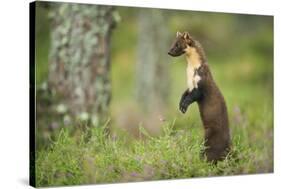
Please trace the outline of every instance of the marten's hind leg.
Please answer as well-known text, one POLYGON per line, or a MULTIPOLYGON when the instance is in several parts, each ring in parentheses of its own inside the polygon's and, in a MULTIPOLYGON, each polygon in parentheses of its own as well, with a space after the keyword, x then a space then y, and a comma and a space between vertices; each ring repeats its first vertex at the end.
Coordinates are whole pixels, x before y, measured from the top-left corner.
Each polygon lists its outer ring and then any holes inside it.
POLYGON ((221 131, 216 131, 218 130, 207 128, 209 129, 205 129, 205 143, 206 149, 204 150, 204 154, 207 158, 207 161, 216 163, 217 161, 222 160, 226 157, 229 151, 230 145, 229 140, 225 137, 221 131))
POLYGON ((208 162, 218 163, 216 162, 222 160, 226 157, 228 150, 224 148, 214 148, 210 147, 212 148, 205 149, 204 154, 206 157, 208 162))

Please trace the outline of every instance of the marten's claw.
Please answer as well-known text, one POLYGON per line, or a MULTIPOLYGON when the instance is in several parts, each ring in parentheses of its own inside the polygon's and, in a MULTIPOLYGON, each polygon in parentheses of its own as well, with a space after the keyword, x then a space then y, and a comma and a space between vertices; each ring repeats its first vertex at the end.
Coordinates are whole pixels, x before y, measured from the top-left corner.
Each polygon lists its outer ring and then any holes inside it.
POLYGON ((186 107, 180 107, 180 111, 183 113, 185 113, 187 109, 186 107))
POLYGON ((183 108, 180 108, 180 110, 183 114, 184 113, 187 111, 183 108))
POLYGON ((182 113, 185 113, 187 109, 188 105, 185 101, 186 100, 182 100, 180 103, 180 107, 179 108, 182 113))

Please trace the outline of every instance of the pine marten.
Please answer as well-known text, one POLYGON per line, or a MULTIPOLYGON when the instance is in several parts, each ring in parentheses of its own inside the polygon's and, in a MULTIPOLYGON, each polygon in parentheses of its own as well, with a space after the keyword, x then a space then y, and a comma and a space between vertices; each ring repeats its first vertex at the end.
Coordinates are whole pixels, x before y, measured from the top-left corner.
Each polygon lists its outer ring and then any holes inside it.
POLYGON ((176 39, 168 53, 171 56, 175 57, 186 54, 187 66, 186 72, 187 76, 187 89, 182 96, 179 104, 179 108, 182 113, 185 113, 189 105, 196 101, 198 104, 202 121, 204 126, 205 133, 205 149, 203 153, 207 158, 207 161, 214 162, 224 159, 229 151, 230 145, 230 136, 228 116, 226 105, 224 98, 216 84, 209 69, 204 51, 199 42, 193 39, 188 32, 181 33, 177 31, 176 39))

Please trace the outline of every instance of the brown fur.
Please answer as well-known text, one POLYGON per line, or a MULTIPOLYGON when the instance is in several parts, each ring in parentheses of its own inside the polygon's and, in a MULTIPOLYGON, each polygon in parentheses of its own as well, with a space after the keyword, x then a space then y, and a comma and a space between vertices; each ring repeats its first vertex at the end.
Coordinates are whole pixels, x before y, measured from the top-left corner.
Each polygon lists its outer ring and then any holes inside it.
POLYGON ((205 145, 207 148, 205 151, 208 161, 217 161, 223 159, 229 150, 230 144, 229 123, 228 119, 228 115, 225 101, 219 89, 215 83, 212 77, 211 73, 207 64, 203 63, 198 71, 202 78, 201 83, 202 85, 200 86, 203 93, 203 98, 197 102, 199 107, 200 115, 204 126, 205 132, 205 145))
POLYGON ((202 93, 202 97, 197 101, 199 108, 201 118, 204 126, 205 134, 205 144, 206 148, 204 152, 206 156, 208 161, 216 162, 223 159, 227 154, 229 150, 230 146, 230 139, 229 126, 228 115, 226 105, 224 98, 216 84, 212 76, 211 72, 207 63, 206 57, 204 51, 199 42, 193 40, 187 32, 183 34, 179 33, 168 54, 172 56, 179 56, 185 53, 188 63, 197 69, 197 73, 200 78, 198 82, 198 87, 201 93, 202 93))

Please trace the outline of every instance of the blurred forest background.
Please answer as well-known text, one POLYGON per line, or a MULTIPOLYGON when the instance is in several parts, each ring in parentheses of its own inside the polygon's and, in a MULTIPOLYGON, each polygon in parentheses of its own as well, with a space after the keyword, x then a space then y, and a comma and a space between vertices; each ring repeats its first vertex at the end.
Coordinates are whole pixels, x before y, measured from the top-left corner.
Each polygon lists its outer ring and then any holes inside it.
POLYGON ((164 10, 144 8, 102 6, 37 2, 36 15, 36 147, 36 178, 39 185, 55 185, 162 179, 201 176, 272 172, 273 168, 273 17, 267 16, 216 13, 178 10, 164 10), (196 39, 200 41, 205 50, 212 73, 226 100, 228 108, 233 141, 234 160, 225 162, 219 167, 214 167, 206 162, 201 162, 198 158, 203 136, 203 129, 196 103, 184 115, 178 111, 179 99, 186 88, 185 57, 172 58, 166 54, 177 32, 187 31, 196 39), (105 134, 99 132, 101 127, 105 134))

